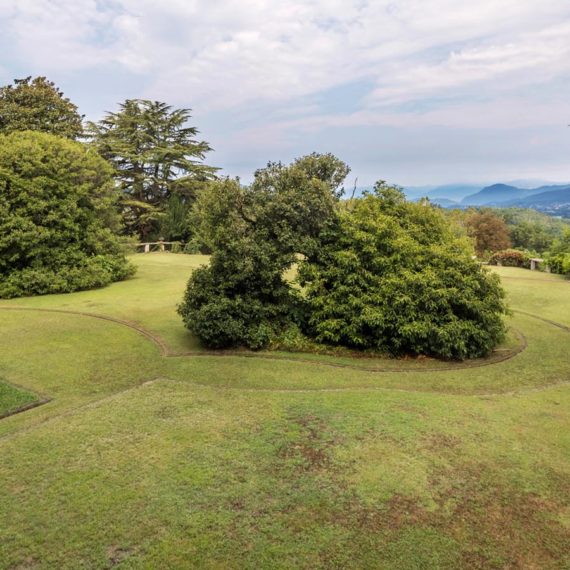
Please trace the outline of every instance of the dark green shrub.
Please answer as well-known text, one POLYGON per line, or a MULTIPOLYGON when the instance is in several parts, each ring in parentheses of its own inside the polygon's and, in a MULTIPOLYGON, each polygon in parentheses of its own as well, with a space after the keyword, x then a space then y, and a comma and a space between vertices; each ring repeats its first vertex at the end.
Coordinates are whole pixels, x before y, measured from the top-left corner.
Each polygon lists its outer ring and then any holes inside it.
POLYGON ((285 273, 297 259, 297 254, 312 251, 317 244, 320 231, 334 216, 338 186, 346 174, 347 167, 331 155, 309 155, 287 167, 272 163, 256 173, 254 184, 249 187, 242 187, 238 181, 224 180, 214 183, 198 198, 194 214, 195 240, 212 250, 210 265, 194 272, 190 278, 184 299, 179 311, 188 329, 198 336, 204 345, 214 348, 241 346, 257 349, 267 346, 274 337, 292 322, 299 294, 284 278, 285 273))
POLYGON ((554 241, 549 252, 546 254, 546 262, 550 268, 551 272, 564 275, 570 277, 570 229, 565 229, 562 236, 554 241))
POLYGON ((104 286, 132 275, 134 269, 125 259, 122 246, 115 235, 118 225, 118 216, 115 209, 116 193, 112 179, 112 170, 104 160, 81 144, 48 134, 26 131, 0 136, 0 298, 67 292, 104 286))
POLYGON ((306 292, 305 332, 317 341, 361 349, 373 349, 393 355, 421 354, 450 359, 465 359, 487 355, 504 337, 505 329, 502 316, 506 311, 504 296, 498 277, 484 270, 471 258, 472 250, 457 238, 441 213, 426 203, 413 204, 406 202, 399 191, 379 184, 374 194, 353 202, 352 209, 341 214, 336 228, 330 230, 320 249, 300 265, 300 281, 306 292))

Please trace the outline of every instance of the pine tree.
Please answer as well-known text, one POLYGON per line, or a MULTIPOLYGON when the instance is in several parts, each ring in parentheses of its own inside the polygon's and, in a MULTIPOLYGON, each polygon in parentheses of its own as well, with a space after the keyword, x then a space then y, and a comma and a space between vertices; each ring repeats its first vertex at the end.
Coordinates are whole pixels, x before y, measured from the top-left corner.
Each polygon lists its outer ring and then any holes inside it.
POLYGON ((202 161, 211 148, 207 142, 197 140, 198 128, 186 125, 191 116, 189 109, 175 109, 163 102, 134 99, 121 103, 119 112, 107 114, 99 123, 88 123, 88 136, 99 153, 113 164, 122 194, 122 206, 125 225, 128 233, 137 233, 143 240, 155 237, 159 229, 170 198, 174 194, 178 195, 183 203, 191 202, 204 183, 214 177, 215 168, 204 165, 202 161))

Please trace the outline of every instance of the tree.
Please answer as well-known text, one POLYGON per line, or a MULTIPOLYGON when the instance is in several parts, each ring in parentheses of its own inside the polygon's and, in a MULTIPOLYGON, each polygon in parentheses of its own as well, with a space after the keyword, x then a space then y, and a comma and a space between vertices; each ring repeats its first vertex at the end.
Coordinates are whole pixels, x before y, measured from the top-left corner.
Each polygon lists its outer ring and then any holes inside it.
POLYGON ((216 169, 205 165, 201 162, 211 149, 207 142, 196 140, 198 129, 187 125, 190 115, 190 109, 175 109, 163 102, 136 99, 124 101, 117 113, 109 113, 99 123, 88 123, 88 135, 97 151, 115 167, 116 176, 122 193, 122 209, 127 232, 136 233, 144 240, 156 236, 160 229, 162 218, 172 195, 178 195, 182 204, 189 204, 206 181, 211 180, 216 169))
POLYGON ((264 169, 257 171, 252 186, 244 187, 236 180, 224 180, 212 183, 195 204, 195 227, 198 238, 213 251, 209 266, 200 268, 192 274, 179 311, 187 327, 207 346, 214 348, 245 346, 254 349, 262 348, 292 321, 298 302, 298 291, 285 280, 285 272, 298 260, 298 254, 310 255, 318 242, 320 233, 334 217, 341 178, 349 171, 346 165, 331 155, 309 155, 286 167, 280 163, 271 163, 264 169))
POLYGON ((560 238, 554 241, 549 252, 547 252, 546 259, 548 265, 553 273, 563 274, 570 277, 570 229, 566 228, 560 238))
POLYGON ((77 108, 52 82, 43 77, 27 78, 14 80, 14 85, 8 85, 0 88, 0 134, 8 134, 15 131, 31 130, 49 133, 76 140, 82 133, 82 116, 78 113, 77 108))
POLYGON ((484 356, 505 336, 505 326, 501 317, 506 311, 504 296, 498 277, 482 269, 471 257, 472 250, 466 242, 457 237, 443 214, 427 202, 413 203, 406 202, 403 193, 380 182, 375 186, 375 193, 353 201, 351 208, 341 212, 337 222, 322 236, 321 247, 316 249, 313 256, 300 263, 299 280, 305 291, 305 333, 318 342, 361 349, 372 349, 394 355, 421 354, 450 359, 461 359, 484 356))
POLYGON ((119 228, 119 219, 116 210, 117 193, 113 183, 111 167, 100 157, 82 144, 49 134, 26 131, 0 136, 0 298, 67 292, 103 286, 131 275, 134 269, 125 259, 115 234, 119 228))
POLYGON ((485 211, 481 212, 474 212, 466 218, 466 224, 468 235, 475 239, 475 249, 478 256, 482 258, 485 254, 508 249, 512 246, 508 227, 504 220, 490 211, 485 211))

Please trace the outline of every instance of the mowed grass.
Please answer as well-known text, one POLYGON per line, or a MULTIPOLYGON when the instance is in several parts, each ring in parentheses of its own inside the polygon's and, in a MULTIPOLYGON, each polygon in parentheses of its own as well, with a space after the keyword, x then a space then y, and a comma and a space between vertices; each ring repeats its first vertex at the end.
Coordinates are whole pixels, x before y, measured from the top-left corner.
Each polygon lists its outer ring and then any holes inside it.
POLYGON ((4 382, 0 379, 0 419, 1 419, 11 414, 24 409, 39 401, 41 399, 36 395, 23 389, 4 382))
MULTIPOLYGON (((52 399, 49 403, 0 421, 0 568, 387 568, 400 569, 463 568, 570 568, 570 333, 534 317, 516 313, 510 324, 526 338, 528 347, 512 359, 487 366, 435 370, 436 363, 384 361, 385 372, 337 367, 351 359, 282 354, 290 360, 231 355, 162 357, 156 345, 129 327, 89 317, 62 313, 0 310, 0 378, 52 399)), ((182 328, 174 311, 191 269, 204 261, 198 257, 153 254, 134 258, 141 268, 138 278, 97 291, 1 302, 0 307, 37 307, 95 312, 135 322, 162 336, 174 353, 197 349, 197 344, 182 328)), ((502 270, 513 308, 566 323, 569 285, 555 278, 545 282, 526 270, 502 270), (541 306, 552 308, 542 315, 541 306)))
POLYGON ((508 291, 512 305, 521 310, 536 314, 563 324, 570 327, 570 280, 563 278, 562 276, 535 271, 522 270, 517 268, 498 267, 493 269, 499 273, 504 284, 508 291))

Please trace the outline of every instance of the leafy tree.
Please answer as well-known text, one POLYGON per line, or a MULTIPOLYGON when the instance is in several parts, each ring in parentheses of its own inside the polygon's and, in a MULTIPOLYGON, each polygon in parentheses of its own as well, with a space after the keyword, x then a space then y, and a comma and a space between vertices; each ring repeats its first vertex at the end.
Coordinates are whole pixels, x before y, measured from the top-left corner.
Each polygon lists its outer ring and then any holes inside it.
POLYGON ((566 229, 560 239, 554 241, 549 252, 546 254, 546 260, 552 272, 565 275, 570 277, 570 229, 566 229))
POLYGON ((212 183, 198 199, 195 208, 195 227, 199 239, 213 251, 209 266, 196 270, 190 278, 184 300, 179 310, 187 327, 208 347, 221 348, 243 345, 255 349, 262 348, 292 320, 298 301, 298 292, 285 280, 284 273, 297 260, 298 254, 310 254, 318 243, 320 234, 334 216, 341 179, 348 171, 346 165, 331 155, 309 155, 287 166, 271 162, 267 168, 257 171, 252 186, 242 187, 237 180, 224 180, 212 183))
POLYGON ((216 169, 205 165, 201 162, 211 149, 207 142, 196 140, 197 128, 186 125, 190 117, 190 109, 175 109, 163 102, 136 99, 124 101, 117 113, 109 113, 99 123, 88 123, 88 136, 99 153, 113 164, 122 194, 122 208, 126 228, 129 233, 136 233, 143 239, 155 237, 159 230, 162 216, 167 209, 171 196, 178 195, 181 203, 187 204, 195 198, 196 193, 213 175, 216 169))
POLYGON ((0 134, 6 134, 16 131, 32 130, 49 133, 72 139, 78 138, 83 132, 82 117, 78 112, 77 107, 51 82, 44 77, 28 78, 14 80, 14 85, 8 85, 0 88, 0 134))
POLYGON ((124 257, 115 234, 120 227, 116 210, 117 193, 112 178, 112 169, 103 159, 79 143, 45 133, 26 131, 0 135, 0 298, 67 292, 103 286, 131 275, 133 270, 124 257))
POLYGON ((179 194, 172 194, 168 200, 165 210, 160 219, 160 235, 171 241, 175 241, 188 242, 191 236, 190 226, 189 222, 190 206, 179 194))
POLYGON ((475 249, 478 256, 482 258, 485 254, 507 249, 512 246, 508 227, 502 218, 487 210, 480 212, 475 211, 467 218, 466 222, 467 232, 475 241, 475 249))
POLYGON ((364 349, 373 349, 394 355, 422 354, 451 359, 461 359, 484 356, 504 337, 505 329, 501 316, 506 310, 498 277, 483 270, 471 257, 471 247, 457 237, 444 215, 427 202, 407 203, 402 192, 378 182, 374 193, 354 201, 351 208, 340 213, 337 224, 330 226, 312 257, 300 264, 300 282, 306 293, 305 332, 318 342, 364 349))

